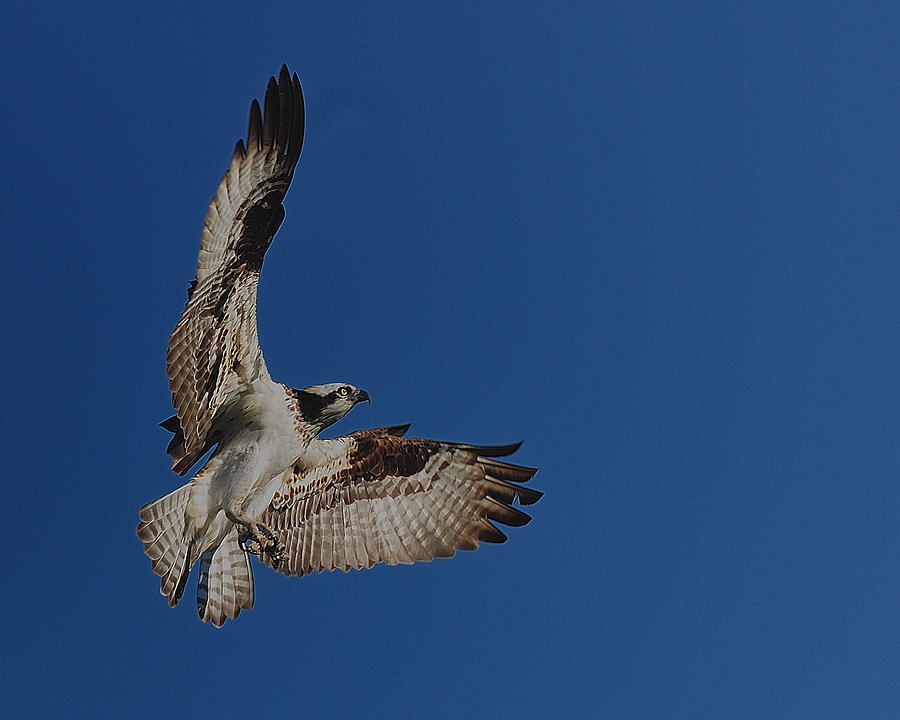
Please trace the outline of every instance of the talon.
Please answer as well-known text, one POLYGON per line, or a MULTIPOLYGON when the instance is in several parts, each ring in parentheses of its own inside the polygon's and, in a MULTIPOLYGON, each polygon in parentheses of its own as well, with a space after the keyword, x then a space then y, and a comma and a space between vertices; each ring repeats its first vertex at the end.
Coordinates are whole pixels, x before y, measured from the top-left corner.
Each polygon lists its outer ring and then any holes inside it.
POLYGON ((277 568, 284 557, 286 548, 284 544, 276 536, 271 538, 269 543, 265 546, 264 551, 269 557, 271 559, 273 566, 277 568))
POLYGON ((250 554, 259 556, 263 551, 263 547, 257 540, 253 539, 247 539, 250 541, 245 544, 241 543, 241 548, 246 552, 250 554))
POLYGON ((260 556, 264 554, 268 555, 276 568, 284 557, 285 547, 274 531, 262 524, 253 522, 241 529, 238 538, 241 549, 250 554, 260 556))

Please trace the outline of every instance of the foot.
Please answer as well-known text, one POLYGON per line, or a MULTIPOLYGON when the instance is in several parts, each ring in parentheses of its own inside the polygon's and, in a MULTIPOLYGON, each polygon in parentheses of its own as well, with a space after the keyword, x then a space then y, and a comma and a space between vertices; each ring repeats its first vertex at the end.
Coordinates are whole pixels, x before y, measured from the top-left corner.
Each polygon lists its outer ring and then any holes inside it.
POLYGON ((273 531, 263 524, 253 522, 239 536, 241 546, 245 551, 258 556, 267 554, 276 568, 284 556, 286 548, 273 531))

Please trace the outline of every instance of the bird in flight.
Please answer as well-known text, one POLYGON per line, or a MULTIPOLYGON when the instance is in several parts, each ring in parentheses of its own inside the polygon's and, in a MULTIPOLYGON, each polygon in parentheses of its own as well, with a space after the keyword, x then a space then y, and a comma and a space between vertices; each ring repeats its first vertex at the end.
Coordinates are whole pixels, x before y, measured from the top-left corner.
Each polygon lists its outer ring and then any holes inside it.
POLYGON ((269 78, 262 110, 256 99, 251 104, 246 143, 240 139, 205 217, 195 279, 190 285, 186 307, 168 342, 167 369, 175 415, 160 424, 174 434, 168 447, 176 473, 183 476, 212 448, 212 455, 188 483, 141 508, 137 532, 171 607, 182 597, 191 568, 199 561, 197 605, 201 619, 218 627, 255 603, 251 555, 286 575, 422 561, 477 548, 480 541, 503 542, 506 538, 493 522, 520 527, 531 518, 512 504, 532 505, 543 493, 522 486, 537 470, 496 460, 514 452, 520 445, 480 446, 404 437, 409 425, 362 430, 328 440, 317 436, 369 395, 346 381, 316 385, 299 390, 271 380, 258 341, 256 311, 257 289, 264 256, 284 217, 283 201, 299 159, 304 136, 305 112, 300 80, 283 65, 277 78, 269 78))

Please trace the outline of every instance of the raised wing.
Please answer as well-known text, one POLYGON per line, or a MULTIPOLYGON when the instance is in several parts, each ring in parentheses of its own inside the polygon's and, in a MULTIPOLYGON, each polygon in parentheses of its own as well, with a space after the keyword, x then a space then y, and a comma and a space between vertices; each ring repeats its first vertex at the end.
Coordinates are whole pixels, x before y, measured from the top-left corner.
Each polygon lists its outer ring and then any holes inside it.
POLYGON ((304 130, 304 105, 299 79, 282 66, 278 80, 269 78, 262 114, 257 100, 251 104, 246 145, 239 139, 228 169, 206 214, 195 280, 191 283, 187 305, 168 342, 167 371, 179 428, 171 429, 177 434, 169 448, 175 470, 183 475, 216 439, 209 436, 216 412, 227 403, 244 383, 269 377, 258 341, 256 315, 257 286, 264 255, 284 217, 283 200, 300 155, 304 130))
MULTIPOLYGON (((474 550, 481 541, 504 542, 507 538, 491 521, 519 527, 532 519, 511 505, 516 499, 525 506, 536 502, 543 493, 519 486, 533 476, 537 470, 490 459, 512 453, 520 446, 481 447, 402 437, 408 426, 364 431, 322 442, 325 449, 321 462, 311 469, 295 468, 288 473, 261 521, 277 533, 286 547, 286 557, 275 569, 291 576, 325 570, 369 568, 380 561, 392 565, 452 556, 457 549, 474 550)), ((272 566, 267 555, 262 558, 272 566)))

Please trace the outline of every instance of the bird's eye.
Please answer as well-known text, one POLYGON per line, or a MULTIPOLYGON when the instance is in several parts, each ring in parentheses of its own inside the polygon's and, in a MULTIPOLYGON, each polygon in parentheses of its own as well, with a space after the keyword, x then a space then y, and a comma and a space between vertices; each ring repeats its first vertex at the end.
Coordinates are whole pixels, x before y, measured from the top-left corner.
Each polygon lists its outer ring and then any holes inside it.
POLYGON ((339 388, 338 393, 339 395, 343 396, 347 396, 349 393, 349 387, 345 386, 342 386, 344 387, 339 388))

